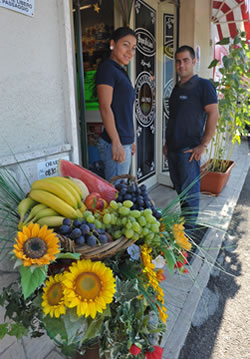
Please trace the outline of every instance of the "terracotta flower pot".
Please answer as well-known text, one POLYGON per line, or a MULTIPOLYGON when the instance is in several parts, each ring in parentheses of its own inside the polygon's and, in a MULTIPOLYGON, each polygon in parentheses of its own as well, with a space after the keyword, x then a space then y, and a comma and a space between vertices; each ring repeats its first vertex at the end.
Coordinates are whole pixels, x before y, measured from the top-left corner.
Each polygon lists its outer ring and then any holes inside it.
POLYGON ((229 161, 229 165, 226 171, 222 173, 222 172, 205 171, 205 170, 207 163, 201 166, 201 174, 200 191, 205 193, 214 194, 217 196, 221 193, 222 190, 225 186, 229 178, 232 169, 235 165, 235 161, 229 161))

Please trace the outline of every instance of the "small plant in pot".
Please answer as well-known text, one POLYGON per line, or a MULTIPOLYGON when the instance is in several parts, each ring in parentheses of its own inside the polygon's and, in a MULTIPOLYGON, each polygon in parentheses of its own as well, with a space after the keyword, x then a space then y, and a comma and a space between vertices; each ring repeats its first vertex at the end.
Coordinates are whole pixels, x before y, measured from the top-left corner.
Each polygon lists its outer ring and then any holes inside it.
MULTIPOLYGON (((202 168, 203 175, 201 181, 201 190, 207 192, 211 192, 218 195, 228 180, 223 180, 224 184, 214 192, 211 188, 207 189, 206 184, 211 181, 212 175, 208 176, 210 172, 216 172, 219 176, 226 173, 229 175, 232 167, 234 163, 231 159, 234 148, 236 144, 240 145, 242 136, 247 135, 247 127, 250 123, 249 108, 249 77, 250 53, 249 46, 246 41, 246 34, 243 32, 239 32, 234 39, 225 38, 216 44, 221 45, 228 45, 228 54, 222 57, 223 67, 219 69, 221 76, 220 80, 216 82, 211 80, 216 88, 218 95, 218 100, 220 116, 217 126, 216 133, 212 140, 208 156, 208 160, 202 168)), ((210 63, 209 68, 214 68, 219 65, 219 60, 215 59, 210 63)))

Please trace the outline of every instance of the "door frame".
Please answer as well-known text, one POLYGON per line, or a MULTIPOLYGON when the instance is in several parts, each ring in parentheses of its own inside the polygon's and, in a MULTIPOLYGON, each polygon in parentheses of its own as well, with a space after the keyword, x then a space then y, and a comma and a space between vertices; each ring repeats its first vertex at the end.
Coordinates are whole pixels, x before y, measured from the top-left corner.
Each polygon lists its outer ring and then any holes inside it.
MULTIPOLYGON (((158 110, 157 119, 158 119, 157 138, 157 150, 158 154, 157 159, 157 183, 162 185, 173 186, 172 182, 170 178, 169 172, 162 172, 163 162, 163 127, 163 109, 162 100, 164 96, 163 69, 163 45, 164 47, 163 41, 164 33, 163 24, 164 14, 168 13, 174 15, 174 51, 176 50, 177 36, 177 7, 173 4, 168 3, 164 2, 158 4, 158 28, 157 39, 161 46, 157 46, 158 72, 157 80, 158 98, 157 106, 158 110)), ((175 68, 173 62, 173 74, 175 74, 175 68)), ((175 83, 175 79, 173 75, 173 80, 175 83)))
MULTIPOLYGON (((156 61, 155 65, 156 81, 156 115, 155 124, 156 128, 155 149, 156 173, 141 183, 145 184, 150 189, 158 184, 162 184, 172 186, 172 183, 168 172, 163 174, 162 169, 162 151, 163 147, 162 134, 162 122, 163 110, 162 106, 163 90, 163 17, 164 13, 170 13, 174 14, 175 21, 174 34, 175 40, 177 35, 177 7, 173 4, 151 0, 142 0, 156 11, 156 22, 155 26, 156 42, 156 61)), ((133 59, 130 66, 130 73, 132 82, 134 86, 136 73, 135 66, 135 59, 133 59)), ((132 160, 132 174, 136 176, 136 156, 134 156, 132 160)), ((131 27, 135 28, 135 11, 133 11, 131 15, 131 27)), ((135 114, 134 114, 134 124, 136 129, 135 114)))

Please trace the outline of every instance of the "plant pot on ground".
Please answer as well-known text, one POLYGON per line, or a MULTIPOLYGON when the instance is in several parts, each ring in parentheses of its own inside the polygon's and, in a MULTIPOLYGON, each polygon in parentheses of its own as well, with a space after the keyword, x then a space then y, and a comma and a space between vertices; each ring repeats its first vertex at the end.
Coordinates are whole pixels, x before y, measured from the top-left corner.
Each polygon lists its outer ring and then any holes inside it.
MULTIPOLYGON (((225 38, 216 44, 226 46, 228 53, 222 59, 222 66, 224 67, 219 68, 220 76, 219 82, 211 80, 216 88, 218 96, 218 101, 220 116, 217 126, 215 136, 213 137, 208 155, 209 172, 201 178, 201 191, 212 193, 211 188, 204 187, 205 183, 210 185, 211 179, 214 176, 219 183, 218 183, 214 193, 218 195, 227 181, 233 166, 232 165, 231 157, 236 143, 241 144, 241 137, 247 134, 247 127, 250 123, 249 102, 249 95, 248 91, 249 83, 249 71, 250 61, 248 45, 246 41, 246 34, 243 32, 239 32, 234 39, 225 38)), ((216 59, 210 63, 209 68, 214 68, 221 62, 216 59)), ((201 174, 204 175, 204 168, 201 168, 201 174)))
POLYGON ((207 193, 209 194, 213 194, 217 196, 219 195, 227 183, 232 169, 235 165, 235 161, 221 161, 221 165, 216 172, 216 170, 210 170, 211 168, 211 161, 209 161, 202 166, 201 167, 201 177, 200 188, 201 192, 207 193), (222 168, 222 163, 224 165, 222 168), (221 170, 224 168, 224 171, 221 170))

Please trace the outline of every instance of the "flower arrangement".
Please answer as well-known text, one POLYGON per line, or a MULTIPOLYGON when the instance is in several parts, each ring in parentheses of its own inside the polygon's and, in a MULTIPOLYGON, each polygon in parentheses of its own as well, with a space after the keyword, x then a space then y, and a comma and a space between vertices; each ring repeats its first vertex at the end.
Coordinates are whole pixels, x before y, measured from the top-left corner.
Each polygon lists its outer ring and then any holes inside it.
MULTIPOLYGON (((5 288, 0 296, 0 305, 6 307, 5 322, 0 325, 0 339, 7 334, 19 338, 28 334, 32 337, 37 337, 47 333, 66 356, 73 357, 77 352, 83 355, 86 349, 98 346, 99 356, 107 359, 126 358, 162 358, 161 338, 166 330, 167 308, 161 281, 165 279, 163 268, 166 264, 171 271, 186 272, 187 253, 191 248, 191 244, 184 233, 183 220, 179 214, 167 208, 160 214, 153 207, 139 210, 134 208, 135 202, 127 200, 119 202, 117 197, 106 204, 102 210, 95 208, 95 202, 91 204, 91 211, 87 209, 82 198, 80 205, 80 212, 76 209, 71 218, 66 218, 59 213, 47 212, 51 214, 39 219, 37 213, 32 216, 32 208, 43 203, 33 199, 23 213, 24 201, 28 198, 9 172, 0 172, 0 220, 2 224, 7 223, 12 230, 0 240, 2 251, 8 252, 13 263, 13 268, 17 269, 20 275, 18 279, 5 288), (61 238, 65 236, 66 227, 74 224, 86 234, 86 225, 91 229, 84 238, 95 237, 96 247, 109 246, 104 237, 113 237, 114 242, 121 235, 130 241, 128 246, 98 260, 90 259, 79 251, 69 251, 63 244, 61 238)), ((76 243, 80 242, 77 232, 71 229, 69 240, 76 243)), ((91 241, 82 247, 90 247, 91 241)), ((45 195, 46 201, 50 196, 45 195)))

